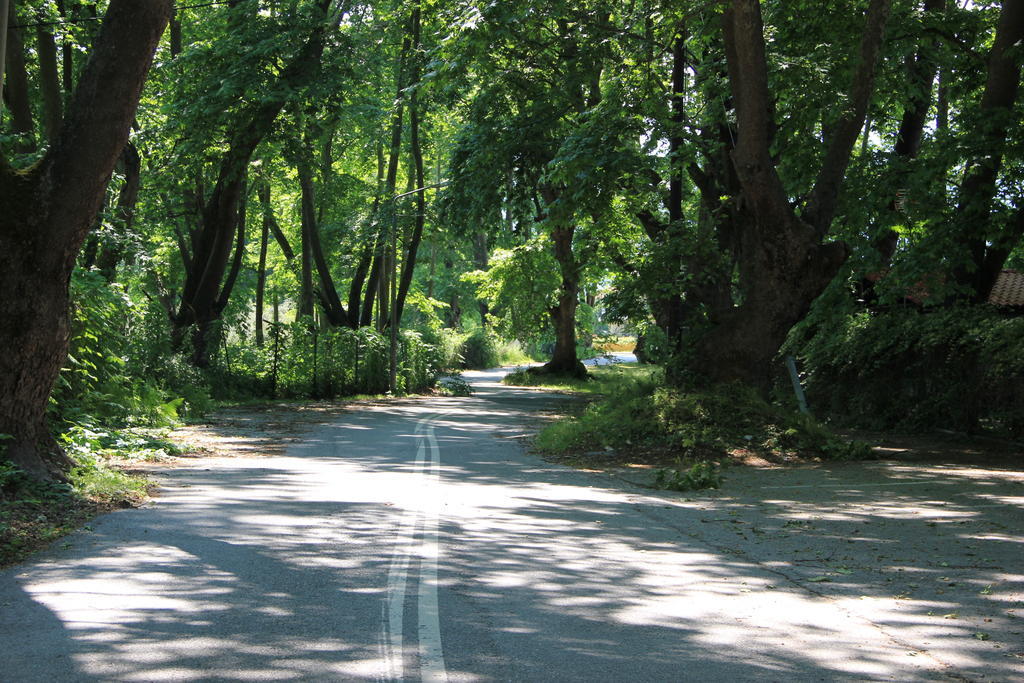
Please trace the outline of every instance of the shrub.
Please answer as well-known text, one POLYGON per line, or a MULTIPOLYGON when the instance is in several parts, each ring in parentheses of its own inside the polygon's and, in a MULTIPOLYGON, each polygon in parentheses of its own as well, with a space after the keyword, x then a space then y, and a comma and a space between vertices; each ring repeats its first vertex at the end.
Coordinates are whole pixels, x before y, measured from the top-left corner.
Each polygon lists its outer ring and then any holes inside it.
POLYGON ((769 404, 747 388, 737 385, 702 391, 695 391, 657 385, 655 378, 623 384, 607 392, 606 398, 588 405, 581 416, 554 424, 541 432, 536 443, 539 449, 547 451, 647 448, 659 449, 680 458, 700 460, 717 457, 740 450, 774 456, 795 453, 818 456, 824 459, 845 459, 867 457, 871 451, 866 445, 851 443, 834 435, 808 417, 769 404))
POLYGON ((470 332, 463 343, 462 349, 463 363, 464 367, 474 369, 486 369, 496 367, 500 364, 498 349, 499 340, 493 332, 483 328, 477 328, 470 332))
POLYGON ((472 388, 464 378, 455 374, 454 376, 445 376, 438 379, 437 386, 439 393, 446 396, 470 396, 473 392, 472 388))
POLYGON ((970 431, 989 425, 1017 435, 1024 433, 1024 317, 1007 317, 984 305, 926 311, 911 309, 853 313, 839 320, 810 327, 790 341, 790 347, 800 352, 802 370, 806 372, 806 391, 813 410, 836 421, 862 427, 927 429, 939 427, 970 431))

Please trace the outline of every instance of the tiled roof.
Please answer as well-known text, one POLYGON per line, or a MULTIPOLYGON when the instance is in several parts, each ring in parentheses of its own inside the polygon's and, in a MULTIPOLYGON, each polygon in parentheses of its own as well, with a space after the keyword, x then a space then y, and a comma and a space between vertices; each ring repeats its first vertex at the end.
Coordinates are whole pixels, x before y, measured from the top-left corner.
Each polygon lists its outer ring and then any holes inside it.
POLYGON ((1009 269, 1004 269, 1000 273, 988 299, 988 303, 998 306, 1015 307, 1024 307, 1024 273, 1009 269))
MULTIPOLYGON (((1000 273, 987 301, 991 305, 1003 307, 1024 309, 1024 273, 1013 269, 1003 269, 1000 273)), ((926 280, 921 280, 906 289, 903 296, 904 300, 921 306, 930 296, 929 288, 926 280)), ((888 268, 865 275, 865 279, 875 283, 880 282, 890 273, 888 268)), ((939 282, 943 282, 945 278, 940 275, 939 282)))

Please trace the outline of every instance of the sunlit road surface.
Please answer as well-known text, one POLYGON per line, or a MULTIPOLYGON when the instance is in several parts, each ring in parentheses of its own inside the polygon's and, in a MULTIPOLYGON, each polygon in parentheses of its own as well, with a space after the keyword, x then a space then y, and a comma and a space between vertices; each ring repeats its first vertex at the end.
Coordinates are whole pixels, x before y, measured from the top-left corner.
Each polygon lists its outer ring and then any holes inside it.
POLYGON ((872 464, 786 470, 731 470, 723 491, 685 495, 644 490, 605 475, 572 471, 523 452, 522 425, 569 398, 498 386, 495 374, 477 373, 473 397, 413 400, 363 406, 313 430, 284 457, 203 459, 171 467, 160 476, 165 488, 153 505, 107 515, 31 563, 0 574, 0 681, 316 680, 428 681, 647 681, 1024 680, 1022 507, 1024 486, 1019 472, 872 464))

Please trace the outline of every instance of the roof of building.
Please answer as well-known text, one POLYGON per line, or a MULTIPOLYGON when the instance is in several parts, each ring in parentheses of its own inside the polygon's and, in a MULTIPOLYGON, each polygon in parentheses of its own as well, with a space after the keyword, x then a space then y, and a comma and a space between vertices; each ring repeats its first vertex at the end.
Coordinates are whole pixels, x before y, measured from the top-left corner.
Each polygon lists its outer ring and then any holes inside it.
POLYGON ((1011 307, 1024 307, 1024 273, 1011 269, 1004 269, 1000 273, 988 299, 988 303, 998 306, 1011 307))
MULTIPOLYGON (((995 284, 987 300, 988 304, 1005 308, 1024 309, 1024 272, 1012 269, 1003 269, 998 276, 995 284)), ((903 296, 904 300, 921 306, 931 295, 927 280, 922 280, 906 288, 903 296)), ((866 280, 876 283, 884 279, 890 273, 888 268, 865 275, 866 280)), ((945 277, 940 275, 938 279, 939 284, 945 281, 945 277)))

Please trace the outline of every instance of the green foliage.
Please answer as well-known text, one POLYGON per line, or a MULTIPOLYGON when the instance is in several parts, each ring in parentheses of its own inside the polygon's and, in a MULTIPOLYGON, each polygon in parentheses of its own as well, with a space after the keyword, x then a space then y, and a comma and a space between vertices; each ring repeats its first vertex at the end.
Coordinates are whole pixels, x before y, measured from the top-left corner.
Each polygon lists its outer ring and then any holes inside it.
POLYGON ((97 459, 124 461, 145 461, 158 460, 171 456, 179 455, 183 452, 176 444, 164 437, 160 431, 149 429, 111 429, 74 425, 61 433, 59 440, 67 454, 82 465, 95 466, 97 459))
POLYGON ((149 486, 147 479, 122 471, 120 465, 141 460, 153 460, 180 453, 179 448, 155 431, 134 429, 114 430, 95 429, 77 426, 62 433, 59 440, 75 464, 70 473, 68 484, 41 481, 28 476, 9 462, 0 462, 0 567, 19 561, 33 551, 72 531, 103 509, 136 505, 145 499, 149 486))
MULTIPOLYGON (((382 394, 388 391, 390 342, 388 336, 371 328, 318 328, 308 318, 290 323, 271 326, 266 344, 261 349, 242 339, 223 345, 210 370, 214 397, 223 400, 233 400, 259 396, 270 398, 325 398, 361 394, 382 394)), ((445 357, 438 347, 428 343, 420 333, 404 329, 399 335, 397 384, 399 393, 414 393, 432 386, 445 357)))
POLYGON ((601 379, 603 398, 589 405, 580 416, 554 424, 540 433, 536 446, 544 451, 619 449, 660 449, 681 458, 707 459, 742 450, 772 457, 797 454, 830 460, 867 457, 871 450, 862 444, 852 444, 837 437, 805 416, 770 405, 750 390, 737 385, 706 391, 690 391, 663 386, 657 375, 629 375, 626 368, 614 368, 608 373, 593 373, 601 379))
POLYGON ((508 366, 525 364, 535 360, 530 354, 525 351, 520 343, 515 340, 508 341, 504 340, 500 340, 496 348, 498 359, 497 365, 503 367, 508 366))
POLYGON ((471 385, 460 375, 454 375, 450 376, 443 376, 438 379, 436 388, 441 395, 448 396, 470 396, 473 392, 471 385))
POLYGON ((87 456, 78 456, 78 465, 71 470, 69 478, 76 493, 93 501, 106 504, 115 503, 127 503, 141 501, 146 496, 149 485, 145 479, 108 466, 101 459, 87 456))
POLYGON ((496 367, 500 365, 499 345, 500 341, 494 333, 484 328, 477 328, 468 333, 463 342, 462 348, 463 366, 472 369, 486 369, 496 367))
POLYGON ((655 473, 654 487, 660 489, 678 491, 703 490, 711 488, 718 489, 724 481, 717 464, 706 461, 699 461, 684 469, 684 464, 680 460, 677 468, 659 468, 655 473))
POLYGON ((802 370, 806 373, 806 391, 813 410, 840 422, 874 428, 895 428, 926 429, 939 427, 967 431, 989 426, 1017 435, 1024 432, 1024 317, 1007 317, 984 305, 922 311, 903 307, 883 312, 856 312, 813 322, 796 331, 789 346, 800 353, 802 370))
POLYGON ((167 425, 176 423, 183 402, 164 388, 158 378, 140 370, 140 364, 133 354, 140 348, 130 340, 137 334, 136 321, 145 317, 144 308, 130 297, 123 286, 109 284, 97 273, 89 271, 76 271, 72 283, 73 306, 71 320, 72 329, 67 364, 61 374, 51 397, 52 410, 61 422, 92 423, 98 421, 119 425, 139 424, 167 425))
POLYGON ((477 272, 467 275, 479 287, 479 296, 487 300, 495 316, 495 322, 498 330, 503 336, 527 343, 548 335, 551 324, 549 310, 555 303, 559 285, 558 268, 546 239, 540 238, 510 250, 497 250, 493 255, 489 269, 485 272, 477 272))

